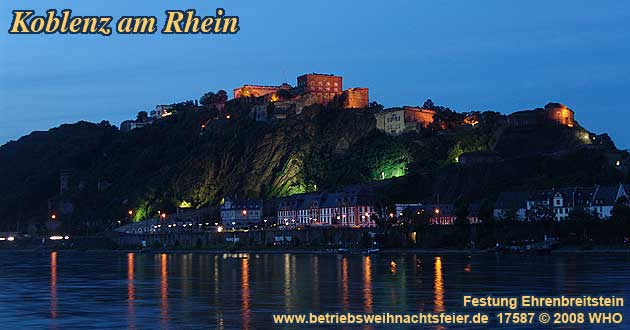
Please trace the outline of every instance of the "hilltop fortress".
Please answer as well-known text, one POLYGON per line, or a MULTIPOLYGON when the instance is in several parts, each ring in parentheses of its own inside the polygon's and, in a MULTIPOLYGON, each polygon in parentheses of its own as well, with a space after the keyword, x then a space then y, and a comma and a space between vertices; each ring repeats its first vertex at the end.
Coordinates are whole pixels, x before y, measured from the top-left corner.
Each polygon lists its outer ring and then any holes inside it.
POLYGON ((296 113, 300 113, 302 109, 310 105, 317 104, 325 105, 334 101, 339 101, 343 108, 350 109, 360 109, 369 107, 369 89, 360 87, 343 90, 343 77, 331 74, 310 73, 297 77, 297 86, 292 86, 286 82, 280 85, 262 85, 246 84, 233 90, 234 99, 250 98, 264 98, 264 103, 253 108, 253 115, 256 120, 263 121, 273 118, 284 118, 287 112, 292 110, 296 113))
POLYGON ((538 126, 546 124, 554 124, 572 128, 577 124, 574 117, 575 114, 573 110, 562 104, 558 103, 548 103, 545 107, 532 110, 527 110, 515 112, 507 116, 507 124, 516 127, 523 127, 538 126))

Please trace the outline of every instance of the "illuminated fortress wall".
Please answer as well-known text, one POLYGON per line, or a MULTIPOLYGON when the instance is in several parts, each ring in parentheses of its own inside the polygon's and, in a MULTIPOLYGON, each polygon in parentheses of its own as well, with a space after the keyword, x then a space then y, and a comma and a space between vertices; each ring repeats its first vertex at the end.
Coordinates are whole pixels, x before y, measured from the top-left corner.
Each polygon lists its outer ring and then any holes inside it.
POLYGON ((367 108, 369 104, 369 88, 350 88, 344 92, 346 97, 344 103, 344 108, 349 109, 358 109, 367 108))

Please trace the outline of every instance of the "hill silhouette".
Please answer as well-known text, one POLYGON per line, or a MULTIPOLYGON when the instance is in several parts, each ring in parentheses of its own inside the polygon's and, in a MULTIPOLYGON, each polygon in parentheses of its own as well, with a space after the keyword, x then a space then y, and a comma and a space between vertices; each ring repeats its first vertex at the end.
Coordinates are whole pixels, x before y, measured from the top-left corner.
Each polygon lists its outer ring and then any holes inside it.
POLYGON ((600 184, 613 184, 627 179, 628 173, 614 161, 627 158, 627 154, 616 149, 611 142, 596 146, 583 137, 593 135, 581 127, 572 128, 553 126, 514 128, 505 124, 505 116, 492 112, 473 113, 478 122, 471 126, 466 120, 471 114, 460 114, 445 108, 437 109, 441 124, 397 136, 389 136, 375 129, 374 109, 346 110, 334 106, 310 105, 300 113, 272 123, 257 122, 248 118, 248 107, 228 102, 225 111, 232 114, 228 120, 211 107, 188 104, 173 115, 126 134, 106 122, 98 124, 83 122, 64 125, 45 132, 36 132, 0 147, 0 229, 13 230, 16 226, 41 225, 50 217, 49 207, 64 203, 72 205, 72 211, 59 217, 70 229, 90 231, 100 231, 118 220, 126 220, 127 210, 133 210, 134 221, 155 215, 157 211, 174 212, 183 201, 195 208, 215 206, 227 195, 266 199, 319 190, 334 190, 347 185, 377 183, 379 197, 382 203, 440 199, 448 202, 462 197, 472 201, 491 200, 501 191, 508 189, 600 184), (60 174, 68 172, 69 188, 60 192, 60 174))

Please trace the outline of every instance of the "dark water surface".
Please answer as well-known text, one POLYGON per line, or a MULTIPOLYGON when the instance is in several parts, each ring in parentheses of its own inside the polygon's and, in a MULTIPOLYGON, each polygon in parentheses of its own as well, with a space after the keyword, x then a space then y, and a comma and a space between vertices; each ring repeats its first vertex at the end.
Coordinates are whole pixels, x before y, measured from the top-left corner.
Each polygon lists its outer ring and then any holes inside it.
MULTIPOLYGON (((147 254, 61 251, 44 253, 0 252, 0 323, 3 329, 311 329, 306 326, 277 326, 272 324, 271 315, 276 313, 341 312, 373 313, 430 312, 477 312, 462 308, 463 294, 513 296, 528 294, 547 296, 570 295, 614 295, 628 299, 630 295, 630 257, 625 255, 553 255, 549 256, 503 255, 416 254, 363 256, 359 255, 225 254, 184 253, 178 254, 147 254)), ((319 326, 323 329, 407 329, 403 326, 330 326, 319 326)), ((622 312, 628 319, 621 325, 604 327, 608 329, 630 329, 629 307, 613 309, 622 312)), ((532 325, 524 329, 557 329, 561 327, 532 325)), ((563 328, 582 329, 593 328, 590 324, 563 328)), ((483 329, 509 328, 505 326, 488 326, 483 329)))

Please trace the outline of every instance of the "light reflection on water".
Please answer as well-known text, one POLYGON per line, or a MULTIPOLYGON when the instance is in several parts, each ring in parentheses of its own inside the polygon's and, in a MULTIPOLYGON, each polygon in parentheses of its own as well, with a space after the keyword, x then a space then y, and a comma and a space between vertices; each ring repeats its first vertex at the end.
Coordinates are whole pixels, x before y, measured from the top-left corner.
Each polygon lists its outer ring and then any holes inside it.
POLYGON ((435 257, 435 263, 434 288, 435 294, 434 311, 437 313, 444 312, 444 288, 443 277, 442 262, 441 257, 435 257))
POLYGON ((371 260, 370 256, 364 256, 363 259, 363 281, 364 287, 363 291, 364 295, 364 301, 365 307, 364 309, 365 313, 372 313, 373 311, 372 307, 373 303, 372 288, 371 260))
MULTIPOLYGON (((364 255, 218 254, 171 254, 89 253, 64 251, 44 253, 0 253, 2 264, 0 268, 0 323, 7 328, 65 329, 69 328, 122 329, 301 329, 297 327, 272 326, 271 313, 346 312, 358 313, 468 312, 461 307, 463 294, 514 296, 524 294, 553 295, 614 295, 629 298, 630 257, 623 255, 562 255, 554 256, 502 255, 364 255)), ((370 327, 333 327, 344 329, 394 329, 398 327, 374 325, 370 327)))
POLYGON ((167 329, 168 327, 169 304, 168 289, 168 254, 161 254, 160 257, 160 305, 161 325, 163 329, 167 329))
POLYGON ((242 286, 241 284, 242 290, 242 308, 243 330, 249 330, 250 314, 250 300, 249 277, 249 258, 243 258, 242 261, 242 286))
POLYGON ((50 312, 52 320, 57 318, 57 252, 51 252, 50 257, 50 298, 51 296, 50 303, 50 312))
POLYGON ((127 318, 128 322, 128 328, 131 330, 136 330, 135 319, 135 298, 134 275, 134 267, 135 269, 134 261, 135 253, 127 253, 127 282, 128 280, 127 289, 127 293, 128 309, 127 313, 129 317, 127 318))

